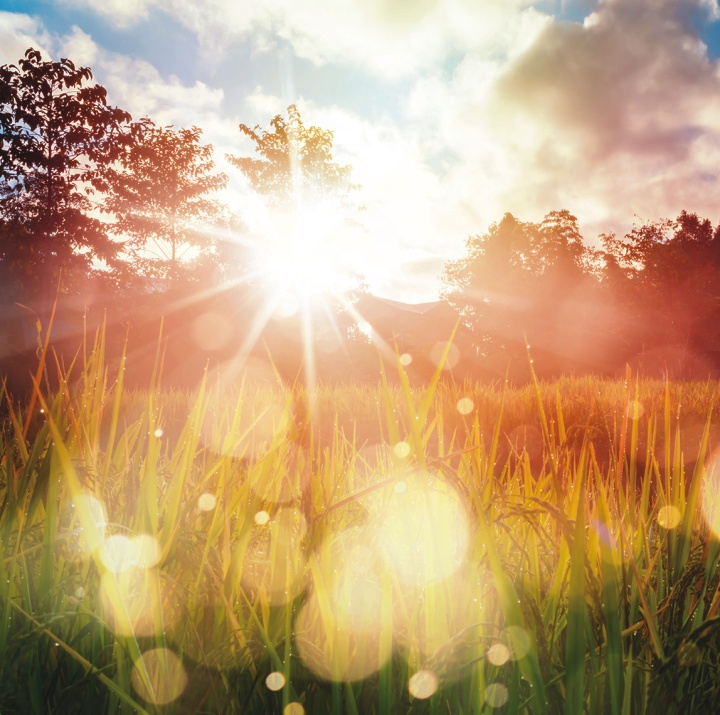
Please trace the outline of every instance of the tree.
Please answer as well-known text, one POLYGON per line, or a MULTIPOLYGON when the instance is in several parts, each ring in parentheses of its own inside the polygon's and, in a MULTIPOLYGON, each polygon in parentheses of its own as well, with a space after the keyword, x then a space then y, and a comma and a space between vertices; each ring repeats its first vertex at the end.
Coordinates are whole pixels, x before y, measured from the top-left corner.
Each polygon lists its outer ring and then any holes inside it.
MULTIPOLYGON (((303 290, 313 288, 303 276, 312 274, 312 280, 318 279, 316 266, 331 263, 331 269, 348 286, 342 302, 355 297, 364 291, 363 277, 348 263, 347 243, 355 238, 360 227, 358 216, 360 209, 351 199, 351 193, 359 187, 350 180, 351 166, 336 163, 333 156, 334 132, 305 124, 296 106, 290 105, 287 118, 277 114, 270 122, 270 131, 240 124, 240 132, 254 141, 256 153, 262 158, 227 155, 228 160, 242 171, 254 192, 267 204, 263 222, 252 240, 257 284, 262 284, 279 267, 278 274, 293 274, 297 279, 295 289, 303 290)), ((328 285, 332 282, 328 273, 328 285)))
POLYGON ((281 115, 275 116, 270 122, 271 131, 261 130, 259 126, 252 128, 244 124, 239 125, 240 131, 254 142, 256 151, 262 158, 227 156, 228 160, 244 174, 255 191, 266 196, 274 203, 294 202, 299 203, 345 195, 356 186, 350 182, 351 166, 341 165, 333 161, 333 145, 334 135, 332 131, 305 125, 296 106, 289 105, 286 119, 281 115))
POLYGON ((93 214, 93 197, 101 181, 102 169, 119 156, 125 143, 130 116, 126 111, 107 105, 107 90, 98 84, 91 84, 92 74, 90 68, 78 68, 68 59, 44 62, 38 50, 29 49, 17 65, 0 66, 0 214, 0 261, 5 272, 15 275, 18 289, 33 297, 47 297, 53 294, 62 272, 66 291, 76 288, 99 258, 111 263, 119 248, 108 236, 105 225, 93 214))
POLYGON ((720 309, 720 226, 713 230, 711 222, 683 210, 676 219, 635 224, 622 240, 610 233, 602 237, 606 260, 606 277, 612 281, 614 290, 622 296, 630 332, 639 352, 667 351, 670 346, 689 356, 705 356, 715 363, 720 349, 720 332, 717 328, 720 309))
POLYGON ((477 351, 484 360, 493 357, 503 371, 509 363, 525 366, 526 362, 525 338, 533 345, 533 354, 543 359, 535 361, 552 371, 582 360, 578 347, 584 323, 595 308, 594 252, 585 246, 575 217, 567 211, 554 211, 547 214, 541 223, 521 222, 508 212, 499 223, 492 224, 485 234, 472 236, 466 241, 467 253, 462 259, 446 263, 442 279, 445 285, 443 296, 460 314, 476 334, 477 351))
POLYGON ((119 161, 105 176, 106 201, 103 209, 116 217, 112 229, 114 233, 125 238, 123 249, 131 257, 133 269, 142 275, 167 280, 174 286, 183 277, 188 278, 194 267, 211 264, 218 231, 229 224, 230 218, 226 207, 207 196, 224 188, 227 183, 226 175, 215 170, 212 145, 201 143, 202 131, 196 127, 175 130, 172 126, 158 127, 146 119, 119 161))

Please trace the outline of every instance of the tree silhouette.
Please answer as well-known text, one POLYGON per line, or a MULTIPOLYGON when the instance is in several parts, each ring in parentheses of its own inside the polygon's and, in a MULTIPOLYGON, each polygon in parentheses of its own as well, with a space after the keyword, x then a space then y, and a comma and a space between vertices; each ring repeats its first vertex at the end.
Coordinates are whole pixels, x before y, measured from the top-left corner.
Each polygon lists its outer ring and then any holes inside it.
POLYGON ((107 197, 103 208, 116 218, 111 230, 125 239, 123 250, 131 257, 133 270, 144 276, 166 280, 174 285, 182 278, 189 278, 195 268, 210 265, 219 231, 228 225, 230 218, 227 209, 218 201, 207 196, 227 186, 227 176, 215 170, 212 145, 201 143, 202 131, 196 127, 176 130, 172 127, 159 127, 146 119, 119 160, 118 165, 105 173, 107 197))
POLYGON ((108 237, 105 225, 92 214, 103 168, 119 157, 125 143, 130 114, 120 109, 107 105, 105 88, 91 82, 92 74, 89 68, 78 68, 68 59, 44 61, 37 50, 29 49, 17 65, 0 66, 0 223, 0 263, 5 274, 13 276, 14 288, 30 297, 45 298, 54 293, 61 271, 67 291, 75 289, 92 268, 96 259, 113 260, 119 247, 108 237))

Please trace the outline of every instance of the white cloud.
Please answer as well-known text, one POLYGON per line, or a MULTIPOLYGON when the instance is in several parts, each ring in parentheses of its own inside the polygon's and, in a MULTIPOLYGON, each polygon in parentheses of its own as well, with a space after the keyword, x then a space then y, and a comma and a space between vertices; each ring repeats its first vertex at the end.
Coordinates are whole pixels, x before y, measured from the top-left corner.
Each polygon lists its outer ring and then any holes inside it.
POLYGON ((354 65, 381 77, 395 79, 408 76, 417 70, 430 68, 454 54, 480 48, 491 54, 507 52, 506 39, 518 33, 518 27, 531 34, 544 16, 528 7, 533 4, 531 0, 344 0, 309 0, 299 3, 294 0, 269 0, 239 3, 234 0, 136 0, 127 4, 120 0, 63 0, 75 6, 88 8, 123 25, 139 21, 147 16, 148 8, 153 7, 172 16, 196 34, 205 50, 214 53, 239 40, 250 41, 259 51, 273 51, 281 40, 290 43, 297 56, 319 64, 337 63, 354 65))
POLYGON ((110 20, 118 26, 123 27, 128 27, 145 18, 151 5, 155 4, 154 0, 60 0, 60 4, 89 9, 110 20))
POLYGON ((36 20, 27 15, 0 11, 0 64, 16 64, 24 55, 26 50, 31 47, 39 50, 47 56, 47 49, 51 43, 51 39, 41 24, 36 20))

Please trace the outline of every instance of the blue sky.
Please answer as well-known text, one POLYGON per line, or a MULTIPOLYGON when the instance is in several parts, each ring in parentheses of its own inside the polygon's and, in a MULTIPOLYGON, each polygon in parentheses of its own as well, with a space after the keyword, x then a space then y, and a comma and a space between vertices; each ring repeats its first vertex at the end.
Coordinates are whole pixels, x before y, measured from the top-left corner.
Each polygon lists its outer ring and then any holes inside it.
MULTIPOLYGON (((468 234, 481 232, 508 211, 525 220, 540 220, 548 211, 567 208, 578 217, 586 240, 593 244, 601 232, 629 230, 633 221, 675 217, 683 208, 720 221, 717 204, 720 158, 720 16, 716 0, 414 0, 265 0, 252 3, 217 0, 0 0, 0 62, 15 62, 30 44, 52 57, 66 56, 92 68, 113 102, 139 116, 148 115, 160 124, 200 125, 224 169, 224 154, 252 151, 238 133, 237 123, 266 126, 272 116, 297 102, 306 122, 334 130, 338 160, 351 163, 365 209, 361 233, 334 236, 335 252, 365 275, 375 293, 398 299, 423 300, 435 298, 444 261, 461 256, 468 234)), ((235 174, 228 198, 251 224, 262 224, 262 208, 235 174)))

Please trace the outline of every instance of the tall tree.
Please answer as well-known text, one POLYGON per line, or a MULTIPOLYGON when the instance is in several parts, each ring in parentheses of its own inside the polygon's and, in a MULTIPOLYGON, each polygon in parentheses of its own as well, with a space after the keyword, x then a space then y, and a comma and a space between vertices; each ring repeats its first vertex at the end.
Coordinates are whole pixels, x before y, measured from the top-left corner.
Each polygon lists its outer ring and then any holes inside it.
POLYGON ((252 128, 244 124, 239 125, 240 132, 254 141, 256 152, 261 158, 228 155, 228 160, 242 171, 255 191, 266 196, 274 203, 281 203, 290 201, 303 202, 346 195, 355 186, 350 180, 351 166, 336 163, 333 158, 334 132, 315 126, 307 126, 303 121, 297 106, 289 105, 286 118, 277 114, 270 122, 271 130, 261 130, 259 126, 252 128))
POLYGON ((227 176, 215 169, 212 144, 201 144, 202 132, 198 127, 175 129, 171 126, 159 127, 145 119, 133 142, 121 156, 117 165, 106 173, 106 198, 104 209, 116 218, 112 228, 114 233, 125 238, 124 250, 132 259, 132 268, 142 275, 167 280, 174 286, 183 278, 188 279, 200 267, 206 267, 211 263, 219 231, 227 227, 230 220, 229 212, 223 204, 209 195, 223 189, 227 183, 227 176))
POLYGON ((108 105, 106 88, 93 83, 90 68, 76 67, 71 60, 45 61, 37 50, 29 49, 17 65, 0 66, 0 207, 0 263, 4 272, 15 276, 17 288, 34 297, 46 297, 54 292, 60 272, 65 275, 65 288, 71 291, 91 269, 96 259, 113 260, 119 247, 108 237, 105 225, 92 212, 96 206, 93 199, 104 167, 118 158, 124 145, 131 116, 123 110, 108 105))

